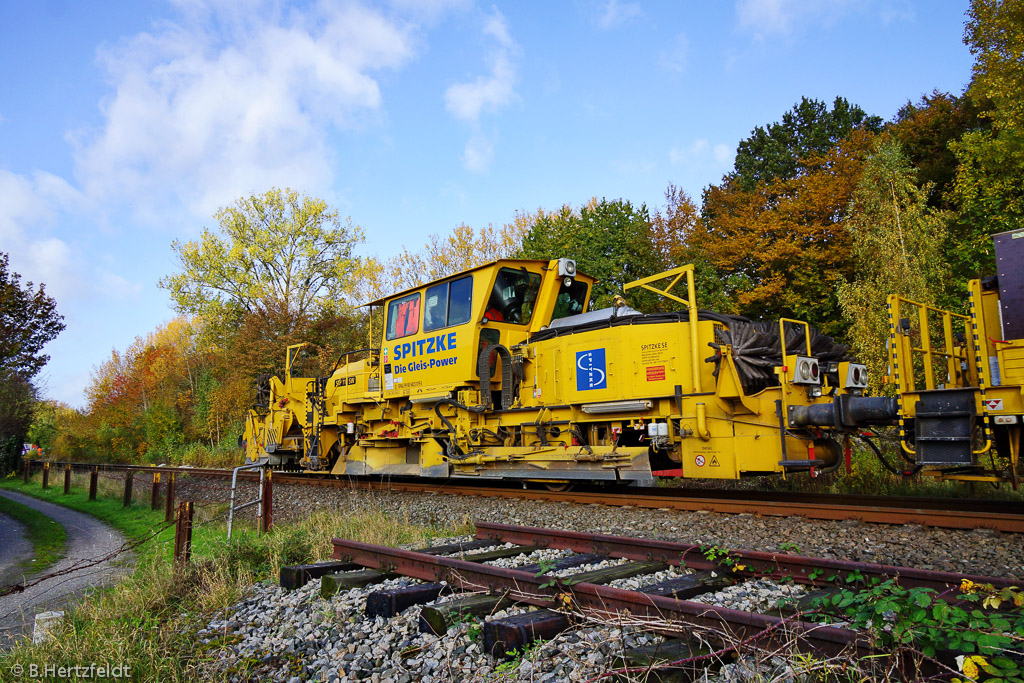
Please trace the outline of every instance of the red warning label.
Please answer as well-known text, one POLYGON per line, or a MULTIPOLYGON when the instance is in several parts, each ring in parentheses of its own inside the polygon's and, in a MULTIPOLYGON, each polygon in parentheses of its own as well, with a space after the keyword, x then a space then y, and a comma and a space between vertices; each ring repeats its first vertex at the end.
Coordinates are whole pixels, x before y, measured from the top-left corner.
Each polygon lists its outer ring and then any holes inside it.
POLYGON ((666 377, 665 365, 660 365, 658 366, 650 366, 646 367, 646 381, 657 381, 664 380, 666 377))

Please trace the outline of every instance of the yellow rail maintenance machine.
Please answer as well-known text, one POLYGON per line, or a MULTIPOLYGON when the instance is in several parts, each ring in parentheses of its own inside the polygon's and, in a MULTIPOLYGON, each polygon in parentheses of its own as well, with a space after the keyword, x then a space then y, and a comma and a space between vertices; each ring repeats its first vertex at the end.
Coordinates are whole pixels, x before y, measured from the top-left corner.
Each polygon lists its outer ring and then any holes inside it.
POLYGON ((285 378, 271 378, 258 408, 249 413, 243 442, 248 460, 336 475, 395 475, 517 479, 561 486, 580 481, 650 485, 656 475, 731 479, 754 474, 819 471, 838 467, 842 458, 841 440, 861 426, 895 420, 896 399, 865 397, 866 369, 846 357, 846 349, 799 320, 764 323, 697 309, 691 265, 625 285, 655 292, 679 304, 680 312, 643 315, 618 298, 614 307, 588 311, 593 278, 578 272, 572 259, 550 260, 500 260, 372 302, 371 309, 382 306, 384 326, 373 348, 345 355, 328 378, 296 377, 291 370, 302 345, 288 348, 285 378), (677 284, 686 290, 680 297, 672 291, 677 284))
POLYGON ((969 281, 969 315, 962 315, 891 295, 888 300, 890 324, 890 381, 896 384, 899 395, 901 448, 918 470, 941 479, 994 482, 1010 481, 1016 489, 1020 479, 1020 448, 1024 401, 1024 230, 1004 232, 994 236, 998 276, 969 281))

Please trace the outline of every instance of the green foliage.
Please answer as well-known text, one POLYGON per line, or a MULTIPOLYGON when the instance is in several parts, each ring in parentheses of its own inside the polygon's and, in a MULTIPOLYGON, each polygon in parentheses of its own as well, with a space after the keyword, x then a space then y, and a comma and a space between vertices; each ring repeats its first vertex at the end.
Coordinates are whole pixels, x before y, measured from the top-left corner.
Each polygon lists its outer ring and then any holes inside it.
POLYGON ((0 372, 0 477, 17 468, 20 460, 23 443, 32 423, 37 396, 36 389, 29 380, 17 373, 10 373, 6 377, 0 372))
POLYGON ((719 547, 715 545, 706 546, 702 545, 700 549, 705 558, 732 572, 736 572, 746 570, 747 566, 739 562, 737 557, 731 550, 719 547))
POLYGON ((920 303, 934 304, 941 295, 948 272, 942 249, 948 213, 930 208, 927 202, 928 188, 918 189, 915 180, 915 172, 896 140, 886 139, 881 141, 867 161, 853 197, 845 227, 853 242, 854 279, 839 284, 838 299, 849 328, 849 335, 856 357, 867 365, 873 389, 877 392, 887 367, 886 341, 889 335, 886 297, 892 293, 920 303))
POLYGON ((57 313, 56 301, 45 294, 45 285, 41 284, 36 289, 30 281, 22 287, 19 273, 9 272, 9 256, 0 251, 0 380, 16 374, 30 381, 49 360, 49 356, 42 353, 43 347, 65 329, 63 317, 57 313))
MULTIPOLYGON (((74 483, 72 495, 65 496, 55 487, 42 491, 36 478, 28 487, 17 480, 3 481, 0 486, 50 500, 101 518, 133 540, 151 539, 135 548, 136 560, 129 576, 107 590, 93 592, 71 607, 56 637, 38 646, 24 642, 3 654, 3 672, 16 665, 27 667, 61 662, 62 666, 86 666, 98 662, 115 662, 131 668, 132 680, 185 682, 212 679, 205 665, 231 643, 230 636, 201 646, 195 639, 195 632, 207 623, 210 613, 221 613, 239 600, 254 582, 276 578, 282 564, 320 561, 330 557, 332 535, 381 545, 418 544, 426 537, 459 535, 468 532, 466 524, 424 527, 379 513, 315 513, 292 525, 277 525, 270 534, 259 534, 236 522, 236 537, 230 545, 225 540, 223 505, 197 506, 193 535, 193 564, 177 571, 171 566, 174 530, 163 523, 163 511, 150 511, 148 503, 123 510, 119 496, 104 496, 89 502, 85 488, 74 483)), ((256 676, 246 668, 253 663, 242 660, 237 669, 217 675, 211 680, 252 680, 256 676)))
POLYGON ((930 188, 928 195, 929 206, 942 209, 954 209, 955 205, 948 195, 954 181, 958 164, 956 156, 950 148, 950 143, 959 140, 966 132, 987 128, 986 119, 981 118, 979 106, 968 96, 958 96, 936 90, 929 95, 923 95, 917 103, 908 102, 902 107, 886 130, 898 140, 904 152, 917 171, 917 182, 920 189, 930 188))
MULTIPOLYGON (((538 570, 534 576, 539 577, 544 576, 554 569, 555 565, 554 561, 546 559, 541 559, 538 563, 538 570)), ((553 577, 549 577, 550 579, 537 587, 541 589, 557 585, 557 578, 553 577)))
POLYGON ((36 289, 30 281, 22 285, 19 273, 9 271, 9 256, 0 251, 0 477, 16 467, 21 450, 32 422, 37 393, 32 381, 50 358, 41 352, 45 345, 65 329, 63 318, 57 311, 55 300, 45 294, 45 286, 41 284, 36 289))
POLYGON ((968 94, 992 125, 991 130, 972 130, 950 145, 959 163, 953 193, 960 208, 960 222, 968 228, 963 241, 969 263, 978 271, 991 272, 994 265, 989 235, 1024 227, 1024 84, 1024 33, 1020 30, 1024 19, 1024 3, 1020 0, 972 0, 964 40, 976 58, 968 94))
POLYGON ((362 231, 349 220, 343 223, 324 201, 275 187, 268 192, 239 199, 234 207, 222 208, 216 214, 220 236, 204 229, 200 242, 173 243, 172 247, 179 260, 182 272, 162 279, 159 286, 169 290, 178 310, 185 314, 202 315, 215 319, 236 319, 239 312, 267 314, 275 309, 304 316, 334 305, 344 293, 346 280, 356 267, 352 249, 362 238, 362 231))
POLYGON ((881 130, 882 120, 876 116, 868 116, 859 106, 850 104, 845 98, 837 96, 830 111, 824 102, 803 97, 800 102, 782 115, 782 120, 764 127, 757 126, 748 138, 738 143, 733 172, 726 177, 736 182, 742 190, 752 191, 758 183, 770 184, 775 181, 793 179, 802 172, 804 159, 826 153, 844 139, 857 127, 877 133, 881 130))
MULTIPOLYGON (((623 284, 664 270, 663 261, 659 258, 652 239, 651 224, 646 206, 634 207, 628 200, 595 200, 575 211, 566 205, 556 213, 539 215, 527 233, 517 257, 537 259, 575 258, 579 270, 598 279, 591 293, 591 309, 611 306, 615 295, 622 295, 623 284)), ((655 298, 644 293, 634 295, 632 291, 629 298, 637 306, 653 304, 655 298)))
POLYGON ((878 647, 893 651, 903 648, 911 648, 932 659, 945 650, 965 654, 958 659, 962 671, 971 679, 981 681, 1024 681, 1024 670, 1019 659, 1006 657, 1006 653, 1017 650, 1024 635, 1024 594, 1013 588, 998 589, 964 580, 955 601, 946 601, 931 588, 904 588, 889 578, 859 590, 842 590, 817 600, 821 618, 849 622, 852 627, 868 632, 878 647))

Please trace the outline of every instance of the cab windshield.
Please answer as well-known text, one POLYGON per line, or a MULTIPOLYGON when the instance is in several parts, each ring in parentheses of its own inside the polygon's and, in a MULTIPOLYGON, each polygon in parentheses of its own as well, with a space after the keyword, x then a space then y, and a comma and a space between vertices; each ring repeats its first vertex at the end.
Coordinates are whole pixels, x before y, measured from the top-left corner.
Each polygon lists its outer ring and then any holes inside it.
POLYGON ((570 280, 570 284, 566 285, 563 281, 557 296, 552 317, 553 320, 583 313, 587 299, 588 287, 587 282, 576 280, 570 280))
POLYGON ((541 275, 523 269, 501 268, 498 272, 484 317, 489 320, 515 324, 528 324, 531 319, 541 281, 541 275))

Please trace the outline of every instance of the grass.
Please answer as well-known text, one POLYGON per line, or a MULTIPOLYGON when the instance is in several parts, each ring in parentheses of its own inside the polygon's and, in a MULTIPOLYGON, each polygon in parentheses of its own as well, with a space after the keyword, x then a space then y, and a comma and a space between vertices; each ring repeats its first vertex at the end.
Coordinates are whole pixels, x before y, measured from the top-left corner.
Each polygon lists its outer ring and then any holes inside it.
MULTIPOLYGON (((54 490, 41 491, 38 475, 27 485, 12 477, 2 482, 0 486, 57 502, 94 515, 122 531, 129 539, 150 539, 137 547, 135 565, 131 575, 111 589, 95 592, 70 609, 56 637, 36 647, 27 642, 0 656, 0 672, 18 664, 28 670, 31 665, 59 662, 65 666, 87 666, 92 663, 124 664, 131 668, 131 680, 190 681, 206 677, 204 663, 218 659, 225 643, 201 645, 195 641, 195 631, 219 612, 237 602, 252 583, 276 579, 282 565, 317 561, 330 557, 332 535, 386 545, 422 542, 432 537, 468 533, 469 522, 449 527, 431 527, 411 524, 408 520, 378 512, 349 516, 319 511, 295 524, 276 526, 270 534, 260 534, 243 524, 230 544, 225 537, 225 504, 197 506, 193 534, 193 562, 185 568, 175 568, 172 562, 173 528, 164 528, 162 511, 151 511, 148 505, 134 504, 127 511, 121 508, 122 483, 114 482, 101 486, 97 501, 88 501, 86 488, 74 485, 70 496, 54 490)), ((148 488, 135 479, 136 494, 148 500, 148 488)), ((235 671, 244 680, 247 674, 235 671)))
POLYGON ((51 566, 63 556, 66 550, 66 533, 62 525, 50 518, 27 506, 4 497, 0 497, 0 512, 20 522, 25 528, 27 537, 32 546, 34 557, 21 561, 20 568, 25 572, 38 573, 51 566))

